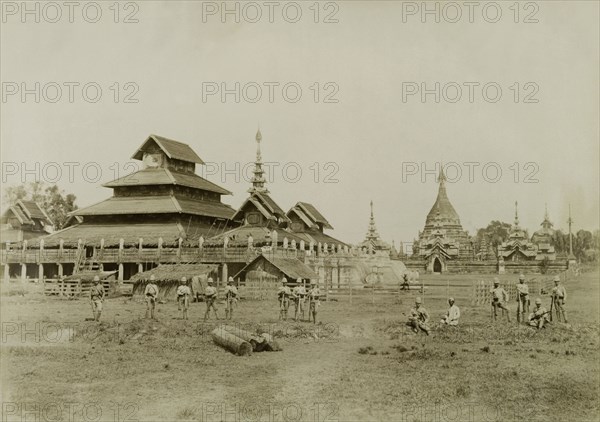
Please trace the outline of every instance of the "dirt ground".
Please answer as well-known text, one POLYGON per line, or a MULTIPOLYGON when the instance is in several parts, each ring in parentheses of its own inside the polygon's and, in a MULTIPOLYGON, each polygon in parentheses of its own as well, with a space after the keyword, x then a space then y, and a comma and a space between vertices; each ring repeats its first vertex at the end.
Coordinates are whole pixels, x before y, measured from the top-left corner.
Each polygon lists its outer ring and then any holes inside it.
MULTIPOLYGON (((238 357, 214 344, 209 333, 219 323, 213 319, 203 323, 204 303, 192 303, 189 321, 179 320, 176 303, 158 304, 157 321, 143 320, 145 303, 123 297, 106 300, 101 324, 84 320, 92 315, 88 301, 45 297, 30 288, 3 287, 1 300, 2 334, 1 352, 2 420, 71 421, 186 421, 454 421, 590 421, 599 419, 599 272, 587 272, 567 283, 569 324, 554 323, 541 331, 522 325, 490 322, 489 307, 472 307, 464 301, 458 303, 462 311, 461 327, 442 328, 436 323, 447 307, 442 299, 424 300, 435 328, 431 336, 413 334, 405 325, 406 315, 417 293, 407 291, 384 302, 326 302, 319 308, 320 325, 291 321, 279 322, 276 300, 265 302, 241 301, 233 321, 246 329, 272 333, 284 350, 256 353, 248 357, 238 357)), ((510 303, 513 321, 516 303, 510 303)), ((467 295, 450 291, 459 298, 467 295)))

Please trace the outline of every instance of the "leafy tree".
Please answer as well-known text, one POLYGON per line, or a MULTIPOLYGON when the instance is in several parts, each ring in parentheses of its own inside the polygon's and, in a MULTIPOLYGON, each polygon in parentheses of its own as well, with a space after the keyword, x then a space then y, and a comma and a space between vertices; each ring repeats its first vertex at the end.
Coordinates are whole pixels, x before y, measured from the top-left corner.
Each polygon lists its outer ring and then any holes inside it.
POLYGON ((75 202, 77 197, 73 194, 67 194, 56 185, 49 186, 40 181, 19 185, 6 187, 3 197, 3 205, 13 204, 19 200, 29 200, 38 203, 54 223, 55 229, 62 229, 66 221, 68 213, 77 209, 75 202))
POLYGON ((484 238, 488 246, 490 246, 494 252, 494 254, 497 254, 497 250, 499 245, 503 242, 507 240, 511 229, 511 224, 495 220, 490 222, 486 228, 481 228, 477 230, 477 244, 481 244, 484 238))

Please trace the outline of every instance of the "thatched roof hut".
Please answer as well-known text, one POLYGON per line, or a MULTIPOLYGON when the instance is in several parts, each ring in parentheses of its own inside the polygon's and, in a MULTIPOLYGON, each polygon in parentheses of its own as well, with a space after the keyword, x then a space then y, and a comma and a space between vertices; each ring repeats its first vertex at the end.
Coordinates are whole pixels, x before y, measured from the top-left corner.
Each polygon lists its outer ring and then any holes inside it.
POLYGON ((133 295, 143 295, 146 286, 152 275, 155 277, 155 283, 159 288, 159 292, 158 299, 176 299, 176 289, 182 277, 186 277, 191 282, 192 294, 201 293, 205 288, 208 277, 212 277, 216 281, 218 274, 218 265, 212 264, 162 264, 150 270, 136 274, 130 279, 133 284, 133 295))

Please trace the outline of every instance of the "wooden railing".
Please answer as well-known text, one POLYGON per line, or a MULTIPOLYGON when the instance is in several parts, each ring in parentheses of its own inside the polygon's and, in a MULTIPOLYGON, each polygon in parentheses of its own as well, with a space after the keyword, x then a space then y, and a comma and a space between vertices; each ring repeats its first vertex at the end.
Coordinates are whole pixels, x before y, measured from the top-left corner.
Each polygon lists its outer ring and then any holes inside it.
MULTIPOLYGON (((263 252, 262 248, 191 248, 184 247, 180 248, 157 248, 97 249, 95 255, 86 259, 100 263, 129 262, 247 262, 262 254, 279 257, 304 259, 308 252, 296 249, 277 248, 276 250, 263 252)), ((77 263, 78 249, 26 249, 24 250, 1 250, 0 259, 1 264, 12 263, 77 263)), ((326 255, 321 253, 321 257, 336 257, 333 252, 326 255)))

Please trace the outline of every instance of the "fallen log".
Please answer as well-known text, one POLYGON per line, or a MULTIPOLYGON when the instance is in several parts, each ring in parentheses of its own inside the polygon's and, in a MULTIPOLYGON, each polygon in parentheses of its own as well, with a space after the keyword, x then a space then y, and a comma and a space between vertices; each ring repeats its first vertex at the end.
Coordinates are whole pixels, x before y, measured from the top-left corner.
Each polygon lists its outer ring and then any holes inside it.
POLYGON ((213 330, 211 334, 214 342, 223 347, 229 350, 238 356, 251 355, 253 350, 252 345, 244 340, 218 327, 213 330))
POLYGON ((237 326, 222 325, 219 329, 221 329, 242 339, 246 341, 252 345, 253 351, 257 352, 264 351, 276 351, 281 350, 280 346, 273 339, 269 334, 265 333, 260 335, 244 330, 237 326))

